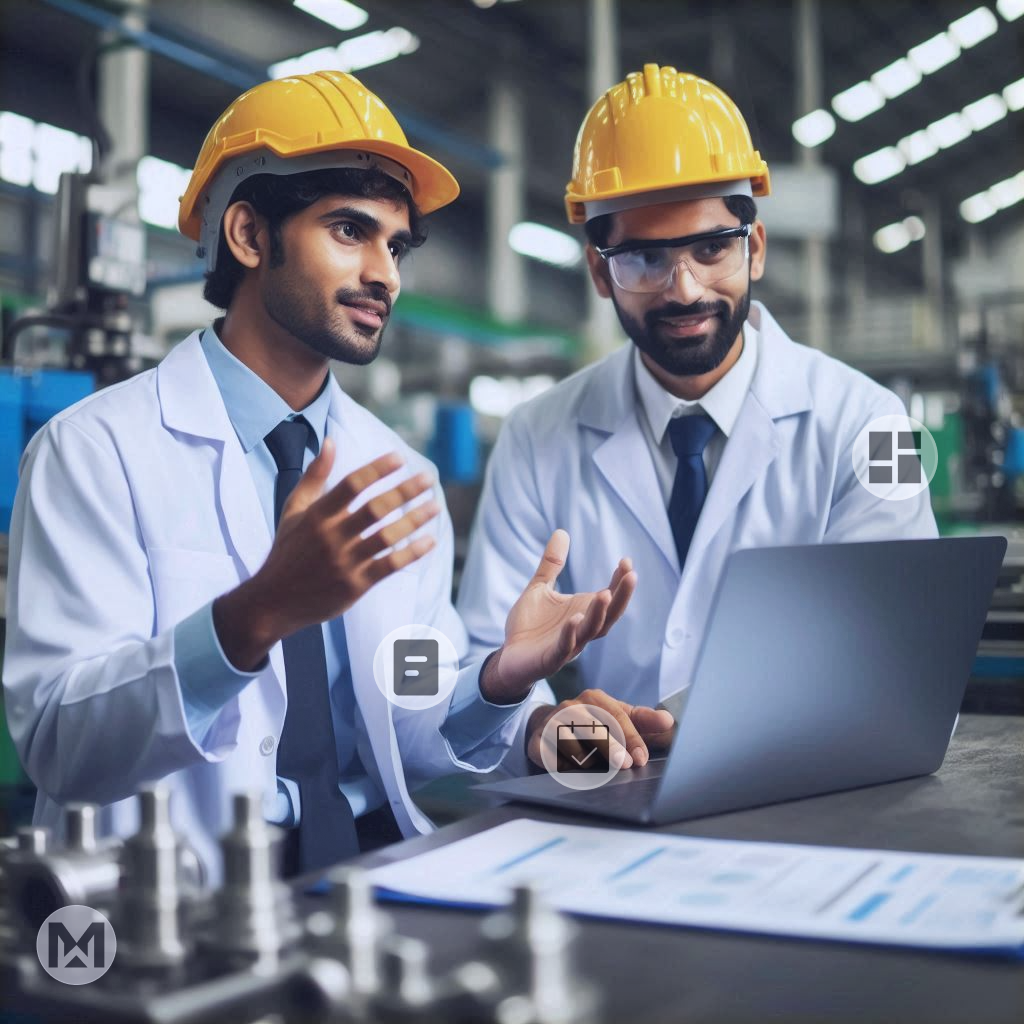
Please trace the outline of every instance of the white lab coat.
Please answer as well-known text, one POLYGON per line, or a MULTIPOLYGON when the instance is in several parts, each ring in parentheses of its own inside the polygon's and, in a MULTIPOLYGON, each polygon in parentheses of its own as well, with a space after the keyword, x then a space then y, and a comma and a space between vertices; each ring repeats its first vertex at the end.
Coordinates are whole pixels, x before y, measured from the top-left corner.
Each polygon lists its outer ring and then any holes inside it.
MULTIPOLYGON (((172 788, 172 819, 202 857, 214 882, 221 876, 216 838, 230 826, 230 795, 244 790, 276 795, 276 749, 287 707, 282 645, 272 648, 268 667, 223 708, 205 737, 190 736, 174 662, 173 627, 191 613, 256 572, 270 551, 271 536, 242 450, 196 335, 178 345, 156 369, 98 393, 60 414, 33 438, 25 454, 12 524, 5 682, 8 725, 27 771, 39 788, 34 822, 57 828, 65 801, 90 801, 102 805, 101 830, 127 836, 138 826, 134 790, 148 781, 165 778, 172 788)), ((388 799, 404 835, 428 831, 432 826, 408 795, 416 784, 457 767, 478 772, 492 767, 515 731, 515 720, 498 729, 475 764, 459 763, 440 731, 448 703, 413 713, 391 707, 375 684, 371 665, 377 645, 391 630, 418 622, 440 629, 463 655, 466 631, 450 603, 453 532, 446 509, 431 526, 438 544, 428 556, 377 584, 344 616, 356 698, 388 799)), ((332 376, 328 431, 338 451, 329 487, 350 471, 393 449, 403 452, 409 473, 434 469, 387 427, 343 393, 332 376)))
MULTIPOLYGON (((897 396, 837 360, 790 340, 762 305, 753 302, 749 321, 759 332, 758 368, 716 471, 691 543, 682 579, 664 500, 640 422, 629 344, 514 411, 504 425, 489 464, 457 603, 470 634, 471 647, 481 651, 501 641, 507 611, 534 570, 534 554, 556 527, 568 530, 572 545, 559 585, 567 593, 605 588, 620 557, 630 557, 638 574, 637 590, 624 615, 607 637, 588 646, 578 659, 583 686, 601 689, 631 703, 651 705, 689 685, 710 611, 711 599, 728 554, 739 548, 937 536, 927 493, 902 502, 875 499, 858 481, 851 464, 852 444, 863 426, 878 416, 906 413, 897 396)), ((522 745, 518 740, 506 767, 520 772, 522 745)), ((547 685, 534 689, 534 702, 552 701, 547 685)))

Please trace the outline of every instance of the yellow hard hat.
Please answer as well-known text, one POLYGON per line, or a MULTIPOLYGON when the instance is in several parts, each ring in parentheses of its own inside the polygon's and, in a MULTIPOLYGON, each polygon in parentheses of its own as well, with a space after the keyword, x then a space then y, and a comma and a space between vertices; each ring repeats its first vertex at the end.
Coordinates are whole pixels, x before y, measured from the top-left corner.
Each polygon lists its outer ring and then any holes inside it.
POLYGON ((443 165, 410 146, 400 125, 382 101, 355 78, 343 72, 323 71, 260 83, 235 100, 213 125, 203 144, 179 208, 179 228, 184 235, 202 243, 199 251, 209 259, 218 239, 220 221, 229 198, 239 182, 252 173, 286 174, 327 167, 376 167, 405 184, 421 213, 430 213, 452 202, 459 194, 458 182, 443 165))
POLYGON ((763 196, 770 194, 769 167, 753 147, 749 130, 736 104, 720 88, 695 75, 650 63, 607 91, 592 107, 579 130, 574 152, 572 178, 566 187, 565 206, 570 223, 580 223, 613 210, 678 198, 741 193, 763 196), (691 193, 677 191, 691 187, 691 193))

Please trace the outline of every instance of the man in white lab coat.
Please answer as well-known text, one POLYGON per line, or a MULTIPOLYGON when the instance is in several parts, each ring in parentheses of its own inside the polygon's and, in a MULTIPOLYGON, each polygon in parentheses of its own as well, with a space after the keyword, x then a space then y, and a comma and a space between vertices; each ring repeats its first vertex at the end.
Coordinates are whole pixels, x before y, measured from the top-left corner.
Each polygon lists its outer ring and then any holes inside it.
POLYGON ((54 418, 27 448, 12 524, 5 684, 7 720, 26 769, 39 790, 35 822, 60 828, 62 805, 72 800, 98 803, 101 830, 125 836, 137 826, 136 788, 162 778, 172 787, 172 821, 189 838, 215 882, 222 871, 216 840, 228 828, 232 793, 254 790, 264 795, 266 818, 288 828, 284 859, 289 872, 316 870, 375 845, 432 827, 409 796, 416 784, 456 768, 483 772, 498 763, 515 733, 530 686, 609 628, 628 602, 636 576, 620 566, 610 587, 568 598, 552 590, 569 541, 561 532, 537 546, 540 567, 511 614, 496 656, 462 668, 450 699, 420 711, 394 707, 374 680, 374 652, 391 631, 417 623, 438 629, 464 655, 467 635, 450 602, 453 531, 430 464, 341 391, 328 367, 331 357, 360 365, 374 359, 399 288, 401 255, 423 240, 419 218, 456 198, 458 184, 441 165, 411 147, 387 107, 349 75, 327 72, 261 84, 235 101, 213 126, 181 203, 180 226, 207 259, 207 295, 227 316, 180 343, 156 369, 98 393, 54 418))
MULTIPOLYGON (((751 284, 764 274, 767 233, 756 217, 755 196, 769 194, 769 173, 735 104, 713 84, 669 67, 647 66, 601 96, 581 126, 565 203, 571 223, 585 223, 590 277, 599 295, 612 301, 630 343, 511 413, 490 460, 458 601, 473 644, 483 649, 500 640, 503 618, 532 569, 532 552, 555 525, 586 541, 586 550, 572 552, 560 582, 571 590, 592 588, 620 554, 629 555, 638 578, 637 596, 611 638, 588 647, 577 661, 584 690, 576 700, 603 706, 618 718, 636 764, 671 739, 672 716, 648 707, 689 685, 711 608, 711 599, 727 556, 738 548, 936 536, 927 491, 904 501, 877 499, 857 479, 851 457, 858 433, 877 417, 905 414, 895 395, 840 362, 790 340, 762 304, 750 301, 751 284)), ((541 728, 553 712, 553 697, 538 688, 525 730, 507 765, 521 771, 523 748, 538 763, 541 728)))

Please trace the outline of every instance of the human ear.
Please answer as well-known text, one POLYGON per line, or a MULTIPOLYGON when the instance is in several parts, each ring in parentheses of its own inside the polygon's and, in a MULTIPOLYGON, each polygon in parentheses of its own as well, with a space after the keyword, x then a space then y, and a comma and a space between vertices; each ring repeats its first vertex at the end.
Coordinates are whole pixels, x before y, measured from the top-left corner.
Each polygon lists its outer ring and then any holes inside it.
POLYGON ((244 267, 251 269, 257 268, 266 254, 266 239, 265 222, 252 205, 244 200, 231 204, 224 213, 222 227, 226 244, 237 261, 244 267))

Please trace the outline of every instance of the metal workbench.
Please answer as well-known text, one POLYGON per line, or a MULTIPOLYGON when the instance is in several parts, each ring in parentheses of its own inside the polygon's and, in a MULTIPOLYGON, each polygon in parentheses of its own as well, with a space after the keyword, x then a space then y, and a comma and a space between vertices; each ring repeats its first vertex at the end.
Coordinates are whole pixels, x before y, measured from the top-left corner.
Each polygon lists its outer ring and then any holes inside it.
MULTIPOLYGON (((580 919, 583 973, 605 994, 601 1020, 634 1024, 697 1022, 872 1022, 919 1024, 1020 1024, 1024 1019, 1024 961, 655 926, 580 919)), ((1024 857, 1024 717, 967 715, 962 717, 941 770, 933 776, 681 823, 661 830, 691 836, 1024 857)), ((392 906, 400 931, 428 941, 436 967, 445 969, 475 953, 477 914, 429 907, 392 906)), ((519 816, 593 824, 596 819, 550 813, 518 804, 488 810, 434 833, 361 858, 367 867, 406 858, 519 816)))

